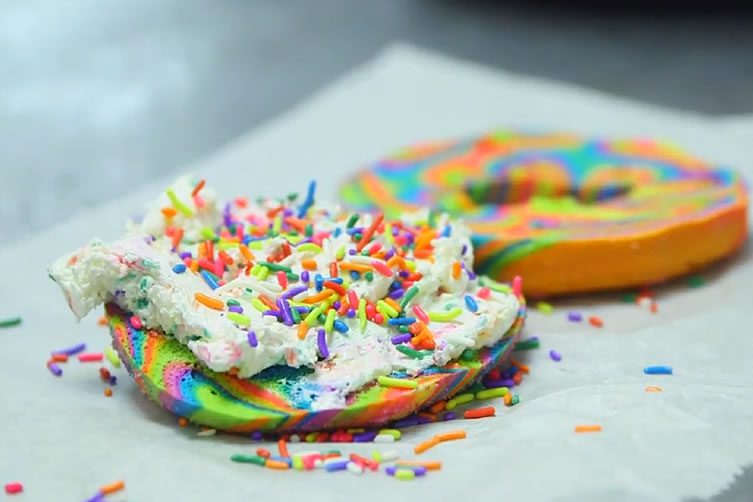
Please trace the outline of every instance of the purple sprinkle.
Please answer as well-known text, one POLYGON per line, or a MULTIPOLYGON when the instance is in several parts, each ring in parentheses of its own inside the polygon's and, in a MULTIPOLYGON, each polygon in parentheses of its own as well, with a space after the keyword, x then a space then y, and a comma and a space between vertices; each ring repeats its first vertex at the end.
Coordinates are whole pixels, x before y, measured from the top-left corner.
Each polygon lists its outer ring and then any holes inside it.
POLYGON ((404 270, 398 273, 401 278, 407 278, 410 274, 410 272, 405 270, 404 270))
MULTIPOLYGON (((299 287, 292 288, 283 293, 280 298, 287 300, 292 298, 308 290, 308 286, 297 286, 299 287)), ((301 274, 301 278, 303 278, 303 274, 301 274)), ((307 280, 303 282, 307 282, 308 278, 307 280)))
POLYGON ((405 333, 403 334, 398 335, 391 337, 391 341, 394 345, 398 345, 404 343, 405 343, 411 340, 413 335, 409 333, 405 333))
POLYGON ((92 497, 86 500, 85 502, 104 502, 105 500, 104 495, 100 492, 99 492, 92 497))
POLYGON ((443 421, 447 421, 456 419, 456 415, 455 412, 451 411, 450 411, 446 413, 445 413, 442 418, 443 421))
POLYGON ((468 247, 465 243, 462 248, 461 254, 464 255, 465 255, 467 251, 467 247, 468 247))
POLYGON ((406 469, 406 468, 414 471, 415 476, 424 476, 427 472, 427 468, 423 466, 403 466, 399 467, 402 469, 406 469))
POLYGON ((294 214, 292 210, 293 209, 287 208, 286 207, 283 211, 284 216, 288 217, 293 215, 294 214))
POLYGON ((352 248, 348 250, 348 254, 351 255, 355 255, 357 251, 355 251, 357 250, 356 249, 352 249, 352 248))
POLYGON ((405 291, 405 290, 401 288, 393 291, 388 295, 391 298, 396 300, 400 298, 404 295, 405 291))
POLYGON ((476 273, 471 271, 467 271, 469 281, 470 280, 474 280, 477 278, 477 274, 476 273))
POLYGON ((111 375, 108 380, 108 383, 111 385, 116 385, 117 381, 117 377, 115 375, 111 375))
POLYGON ((279 311, 273 310, 267 310, 263 312, 262 311, 262 316, 272 316, 278 319, 279 320, 281 320, 281 314, 279 311))
POLYGON ((287 326, 293 326, 294 322, 290 308, 290 306, 286 300, 280 297, 276 302, 281 312, 282 316, 283 323, 287 326))
POLYGON ((257 337, 254 331, 253 330, 249 330, 247 336, 249 344, 252 347, 257 347, 258 343, 257 337))
POLYGON ((342 305, 340 301, 338 300, 333 303, 332 306, 335 310, 339 310, 342 305))
POLYGON ((582 320, 582 316, 580 313, 576 312, 569 312, 568 315, 568 320, 572 322, 581 322, 582 320))
POLYGON ((59 365, 54 362, 48 362, 47 366, 49 370, 53 375, 57 377, 62 376, 63 372, 59 365))
POLYGON ((432 423, 433 421, 430 417, 423 415, 419 415, 417 416, 418 424, 420 425, 429 424, 427 423, 432 423))
POLYGON ((254 431, 251 435, 251 439, 256 441, 260 441, 264 439, 263 433, 260 431, 254 431))
POLYGON ((52 355, 66 355, 71 356, 83 352, 86 348, 86 343, 82 343, 68 348, 55 351, 52 352, 52 355))
POLYGON ((349 308, 347 312, 347 317, 350 318, 354 318, 356 314, 356 310, 352 308, 349 308))
POLYGON ((514 387, 515 383, 512 379, 483 379, 483 385, 487 388, 492 388, 507 387, 509 388, 514 387))
POLYGON ((384 257, 385 260, 389 260, 390 259, 395 255, 395 251, 393 247, 392 249, 391 247, 384 257))
POLYGON ((304 283, 308 283, 310 278, 309 276, 309 272, 305 270, 301 272, 300 277, 301 281, 304 283))
POLYGON ((323 359, 327 359, 329 356, 329 352, 326 341, 326 333, 324 329, 319 329, 317 336, 317 341, 320 355, 323 359))
POLYGON ((562 358, 561 354, 554 350, 550 350, 549 353, 550 358, 554 361, 557 362, 561 361, 562 358))
POLYGON ((402 419, 397 421, 393 423, 393 427, 397 428, 401 428, 413 426, 418 425, 418 418, 414 415, 402 419))
POLYGON ((237 305, 232 305, 228 307, 228 311, 238 313, 243 313, 243 309, 241 306, 237 305))
POLYGON ((390 476, 394 476, 395 472, 396 472, 397 468, 396 466, 387 466, 385 470, 385 473, 390 476))
POLYGON ((371 442, 377 435, 379 431, 367 431, 366 432, 353 435, 353 442, 371 442))
POLYGON ((179 252, 179 257, 183 260, 187 258, 191 258, 192 257, 192 253, 189 251, 185 251, 180 253, 179 252))

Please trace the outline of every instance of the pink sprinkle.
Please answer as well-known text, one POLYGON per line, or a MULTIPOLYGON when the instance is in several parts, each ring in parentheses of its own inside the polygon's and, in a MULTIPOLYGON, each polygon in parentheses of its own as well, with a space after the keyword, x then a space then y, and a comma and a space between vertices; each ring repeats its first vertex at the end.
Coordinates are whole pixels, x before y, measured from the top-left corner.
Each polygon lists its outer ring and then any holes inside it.
POLYGON ((214 273, 221 279, 223 275, 225 270, 225 265, 223 261, 218 257, 216 257, 214 263, 214 273))
POLYGON ((85 353, 78 355, 78 360, 83 363, 92 362, 101 362, 103 359, 103 353, 85 353))
POLYGON ((487 300, 489 299, 491 295, 491 291, 490 289, 486 287, 481 287, 477 293, 477 297, 481 299, 487 300))
POLYGON ((5 486, 5 492, 10 495, 13 494, 17 494, 22 492, 23 490, 23 486, 21 483, 17 482, 13 482, 11 483, 7 483, 5 486))
POLYGON ((349 289, 347 293, 348 298, 348 302, 351 308, 355 308, 354 309, 358 307, 359 301, 357 294, 353 289, 349 289))
POLYGON ((201 198, 198 194, 193 196, 193 200, 195 205, 197 209, 202 209, 205 205, 205 203, 202 197, 201 198))
POLYGON ((418 305, 414 305, 413 310, 415 314, 418 319, 425 323, 429 323, 430 321, 429 317, 428 316, 424 310, 418 305))
POLYGON ((513 292, 516 297, 520 297, 522 294, 522 278, 519 276, 515 276, 512 283, 513 292))
POLYGON ((133 328, 138 330, 142 329, 143 325, 141 320, 138 316, 134 315, 132 315, 129 319, 130 324, 133 328))
POLYGON ((284 271, 280 270, 276 274, 279 285, 284 289, 287 289, 288 283, 287 275, 284 271))
POLYGON ((391 278, 393 274, 391 269, 383 262, 380 260, 375 260, 370 263, 375 269, 383 275, 391 278))

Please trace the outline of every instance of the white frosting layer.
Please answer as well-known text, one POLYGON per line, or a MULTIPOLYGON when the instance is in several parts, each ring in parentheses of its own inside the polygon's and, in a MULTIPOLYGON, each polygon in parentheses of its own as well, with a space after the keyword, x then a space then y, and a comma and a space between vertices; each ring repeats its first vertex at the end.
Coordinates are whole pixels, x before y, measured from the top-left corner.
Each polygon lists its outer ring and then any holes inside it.
MULTIPOLYGON (((222 268, 220 280, 225 284, 213 290, 201 275, 188 270, 178 274, 173 268, 184 263, 173 250, 169 227, 183 227, 184 237, 178 251, 198 256, 198 240, 219 232, 228 221, 244 222, 247 231, 271 228, 281 216, 268 216, 280 203, 268 200, 258 205, 239 202, 221 210, 212 191, 202 189, 198 206, 191 196, 195 181, 182 177, 171 187, 177 198, 193 212, 189 218, 179 211, 172 219, 166 218, 161 209, 173 205, 166 195, 160 197, 139 224, 131 224, 125 237, 109 245, 96 241, 53 263, 49 274, 60 286, 73 312, 79 319, 104 302, 114 302, 140 318, 145 328, 162 330, 189 347, 200 361, 215 371, 237 371, 240 377, 250 377, 273 365, 306 366, 315 369, 310 380, 329 391, 317 397, 317 409, 342 403, 346 395, 378 377, 400 370, 413 375, 432 365, 444 365, 460 356, 465 349, 490 346, 500 340, 515 320, 519 306, 515 296, 492 291, 486 300, 476 296, 480 286, 472 274, 472 248, 466 226, 439 216, 435 228, 441 230, 450 225, 449 235, 431 238, 432 257, 416 258, 410 245, 405 258, 421 278, 414 282, 420 292, 405 306, 405 317, 415 317, 411 307, 418 304, 425 311, 439 313, 460 309, 460 313, 449 321, 427 323, 436 345, 435 350, 422 352, 426 357, 412 358, 398 351, 390 338, 400 334, 397 327, 368 321, 362 330, 358 317, 336 316, 348 329, 344 334, 334 329, 326 335, 329 358, 323 359, 318 351, 317 333, 323 326, 315 320, 301 341, 296 324, 289 326, 257 309, 260 294, 275 302, 285 291, 304 285, 293 277, 285 290, 273 270, 266 278, 246 274, 245 260, 236 243, 221 237, 215 244, 215 259, 220 248, 232 259, 232 264, 222 268), (229 318, 227 306, 222 311, 209 308, 196 300, 197 291, 224 302, 238 303, 250 325, 240 325, 229 318), (479 308, 473 313, 465 303, 465 296, 470 294, 479 308), (253 330, 259 343, 254 347, 249 342, 248 329, 253 330), (463 267, 458 276, 456 261, 463 267)), ((331 262, 369 264, 380 258, 347 252, 357 246, 346 228, 347 214, 342 218, 313 209, 308 212, 315 240, 318 235, 322 250, 312 246, 298 250, 296 245, 302 236, 261 237, 248 243, 256 262, 270 262, 290 239, 292 254, 276 262, 298 276, 304 271, 303 260, 315 260, 318 272, 328 278, 331 262)), ((387 296, 400 271, 394 266, 391 277, 374 270, 372 280, 352 278, 348 272, 339 273, 345 287, 373 304, 387 296)), ((309 306, 302 301, 318 293, 313 271, 307 288, 289 300, 291 308, 309 306)), ((394 242, 384 233, 377 233, 365 249, 377 244, 387 250, 394 242)), ((406 228, 414 229, 428 214, 410 215, 402 220, 406 228)), ((367 228, 372 222, 372 215, 362 215, 354 226, 367 228)))

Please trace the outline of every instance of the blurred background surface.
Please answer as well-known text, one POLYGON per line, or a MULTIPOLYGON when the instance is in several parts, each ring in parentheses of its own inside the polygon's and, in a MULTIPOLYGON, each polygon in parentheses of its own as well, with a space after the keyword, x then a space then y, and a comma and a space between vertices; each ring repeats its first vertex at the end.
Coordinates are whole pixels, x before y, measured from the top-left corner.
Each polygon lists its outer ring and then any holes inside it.
POLYGON ((286 109, 373 55, 386 45, 399 40, 507 70, 567 82, 650 103, 713 115, 753 113, 753 17, 745 10, 717 2, 664 2, 659 10, 639 1, 606 7, 586 3, 420 0, 129 0, 5 0, 0 5, 0 209, 5 244, 125 192, 151 178, 173 172, 286 109))

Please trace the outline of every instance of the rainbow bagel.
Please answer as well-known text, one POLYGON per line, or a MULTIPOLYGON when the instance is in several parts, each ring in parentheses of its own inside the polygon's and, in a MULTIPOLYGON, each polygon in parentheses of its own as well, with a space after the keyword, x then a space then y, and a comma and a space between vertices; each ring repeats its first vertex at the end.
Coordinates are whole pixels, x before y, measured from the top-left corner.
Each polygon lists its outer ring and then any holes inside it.
MULTIPOLYGON (((169 411, 197 424, 238 433, 258 431, 318 431, 330 429, 378 426, 407 416, 440 400, 447 399, 478 380, 491 369, 505 363, 520 333, 526 314, 525 300, 519 295, 520 307, 515 321, 503 338, 491 347, 482 349, 443 368, 432 367, 414 379, 419 385, 414 389, 386 388, 373 383, 350 396, 343 408, 312 410, 305 391, 307 387, 306 370, 277 366, 249 379, 241 379, 226 373, 216 373, 199 364, 191 352, 173 338, 151 330, 136 330, 127 320, 131 315, 113 304, 107 304, 105 310, 114 346, 126 368, 145 395, 169 411)), ((393 374, 398 377, 407 378, 405 374, 393 374)))
POLYGON ((439 142, 409 147, 359 173, 343 186, 341 195, 347 204, 361 210, 380 208, 390 215, 428 206, 463 217, 473 232, 476 268, 497 280, 508 280, 517 275, 523 276, 527 296, 546 296, 654 284, 688 273, 734 252, 744 243, 747 233, 747 189, 740 175, 696 158, 673 147, 648 140, 587 140, 568 134, 522 134, 507 130, 467 140, 439 142))

